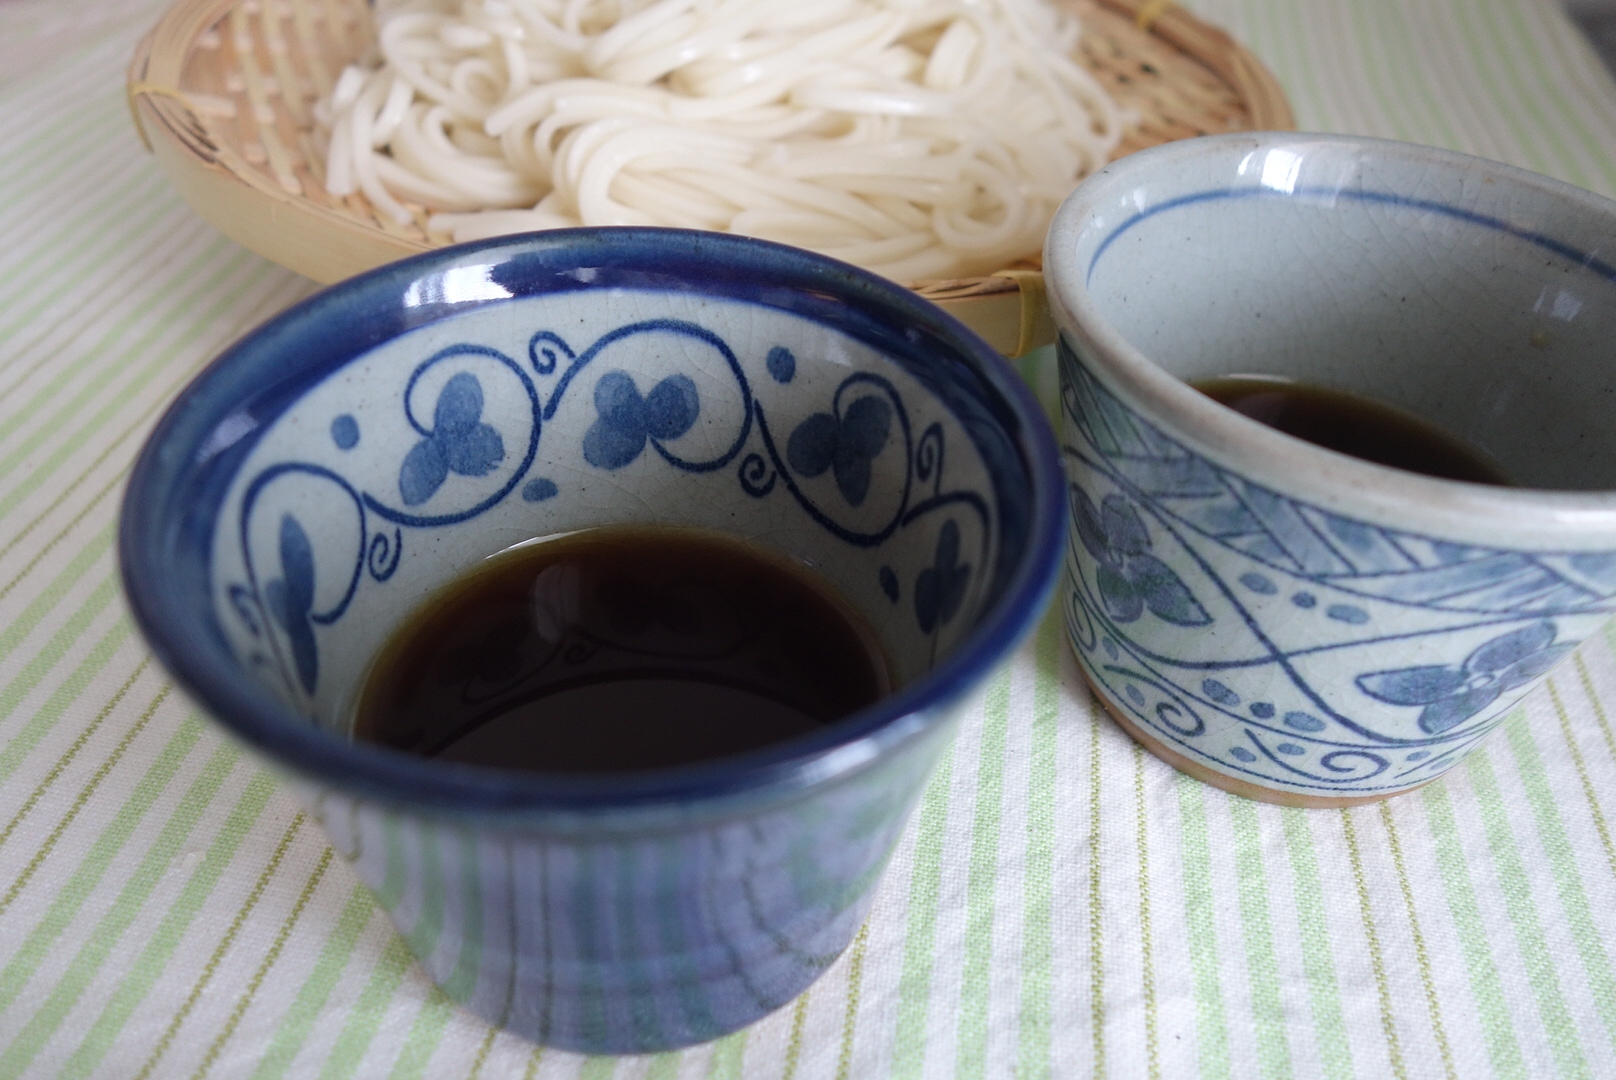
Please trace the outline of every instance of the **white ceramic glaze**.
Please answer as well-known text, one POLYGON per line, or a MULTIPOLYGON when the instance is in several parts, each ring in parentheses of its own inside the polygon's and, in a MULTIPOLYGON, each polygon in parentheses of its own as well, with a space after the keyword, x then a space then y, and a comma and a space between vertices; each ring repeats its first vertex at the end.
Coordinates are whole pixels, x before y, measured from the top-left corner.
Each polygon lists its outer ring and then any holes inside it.
POLYGON ((1072 516, 1066 606, 1071 636, 1086 672, 1115 714, 1194 769, 1249 794, 1301 802, 1386 796, 1426 781, 1462 759, 1553 664, 1609 617, 1616 591, 1616 441, 1609 434, 1616 383, 1616 203, 1507 166, 1428 148, 1357 138, 1282 133, 1230 135, 1175 143, 1134 154, 1097 173, 1064 203, 1050 230, 1043 263, 1061 336, 1064 442, 1072 516), (1184 380, 1239 373, 1278 375, 1367 395, 1425 417, 1495 456, 1523 486, 1500 488, 1431 479, 1342 456, 1275 432, 1199 395, 1184 380))
POLYGON ((344 734, 370 660, 407 613, 475 561, 538 537, 612 523, 659 523, 718 530, 761 543, 829 578, 875 629, 901 686, 929 670, 975 622, 989 579, 969 569, 994 565, 996 510, 985 466, 957 416, 919 381, 859 340, 815 321, 747 302, 645 289, 616 289, 607 303, 595 292, 525 297, 430 323, 382 344, 309 392, 260 433, 221 506, 212 544, 217 616, 238 656, 289 706, 344 734), (284 532, 294 528, 305 538, 315 569, 304 626, 269 598, 285 575, 284 532), (942 620, 916 614, 916 585, 931 567, 946 532, 958 585, 942 620), (821 427, 828 439, 825 461, 790 462, 821 427), (301 672, 297 635, 312 643, 313 679, 301 672), (425 472, 441 443, 444 468, 425 472), (942 471, 916 469, 935 456, 942 471))
MULTIPOLYGON (((651 1052, 719 1037, 793 1000, 852 941, 909 811, 964 708, 1037 619, 1058 575, 1062 520, 1060 470, 1052 437, 1029 392, 986 344, 934 306, 873 275, 797 250, 719 234, 654 229, 560 230, 447 249, 377 270, 319 294, 254 331, 202 373, 159 422, 131 475, 118 546, 130 607, 158 657, 216 721, 286 775, 442 990, 487 1020, 537 1041, 586 1052, 651 1052), (559 533, 623 521, 693 526, 740 536, 812 567, 864 614, 898 670, 895 692, 815 731, 743 754, 664 769, 599 774, 522 772, 439 762, 348 739, 351 703, 378 647, 425 595, 499 550, 559 533)), ((618 627, 516 665, 434 673, 472 700, 509 700, 533 673, 603 646, 651 656, 666 637, 618 627)))

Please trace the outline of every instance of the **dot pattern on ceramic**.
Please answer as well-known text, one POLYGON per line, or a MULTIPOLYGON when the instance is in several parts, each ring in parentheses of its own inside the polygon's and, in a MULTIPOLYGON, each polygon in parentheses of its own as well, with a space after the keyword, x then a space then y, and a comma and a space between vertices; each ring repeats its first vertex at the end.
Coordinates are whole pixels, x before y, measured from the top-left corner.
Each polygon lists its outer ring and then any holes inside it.
POLYGON ((1038 619, 1059 571, 1062 488, 1056 448, 1031 396, 980 340, 902 288, 803 252, 710 233, 627 229, 559 231, 463 246, 381 268, 318 294, 254 331, 202 372, 158 424, 130 477, 118 545, 133 614, 159 656, 205 710, 285 776, 448 998, 530 1040, 588 1053, 648 1053, 721 1037, 792 1001, 852 942, 911 808, 971 698, 1038 619), (605 524, 693 526, 742 537, 809 565, 862 614, 892 663, 895 692, 824 729, 738 756, 673 768, 581 777, 462 766, 348 741, 353 701, 381 644, 424 598, 488 556, 541 537, 605 524))
MULTIPOLYGON (((355 362, 346 377, 396 389, 354 403, 342 376, 315 388, 264 431, 227 497, 214 548, 222 618, 239 654, 296 708, 340 730, 378 627, 392 624, 453 566, 530 537, 611 520, 670 521, 774 538, 828 573, 869 617, 905 679, 926 670, 964 627, 961 610, 980 601, 999 544, 991 488, 962 423, 917 381, 875 353, 789 316, 776 315, 775 337, 731 345, 723 326, 757 324, 762 316, 740 304, 709 302, 704 323, 661 315, 605 325, 599 303, 553 298, 511 301, 521 314, 456 326, 454 318, 388 343, 355 362), (552 326, 569 324, 589 327, 580 348, 552 326), (419 559, 399 575, 413 548, 419 559), (507 528, 487 527, 491 513, 507 528)), ((680 304, 647 292, 631 300, 645 312, 680 304)))
POLYGON ((1347 797, 1389 794, 1440 774, 1493 729, 1531 683, 1616 611, 1616 552, 1524 552, 1468 545, 1352 520, 1254 483, 1184 446, 1101 385, 1063 341, 1060 350, 1070 529, 1065 617, 1084 671, 1114 707, 1177 753, 1235 779, 1303 796, 1347 797), (1182 627, 1205 628, 1206 635, 1183 634, 1182 627))

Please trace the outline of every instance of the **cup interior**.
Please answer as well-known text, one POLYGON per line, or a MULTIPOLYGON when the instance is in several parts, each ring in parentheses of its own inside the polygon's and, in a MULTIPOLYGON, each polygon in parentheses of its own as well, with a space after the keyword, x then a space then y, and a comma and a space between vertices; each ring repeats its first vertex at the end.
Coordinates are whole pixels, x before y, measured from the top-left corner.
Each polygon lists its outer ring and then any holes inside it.
POLYGON ((1048 256, 1086 285, 1091 312, 1151 361, 1186 381, 1232 374, 1274 375, 1360 394, 1410 411, 1490 454, 1521 486, 1565 490, 1616 489, 1616 441, 1608 437, 1609 414, 1616 399, 1616 203, 1504 165, 1402 144, 1308 136, 1254 136, 1202 140, 1206 145, 1148 151, 1111 167, 1086 184, 1066 230, 1054 229, 1066 248, 1048 256))
POLYGON ((489 243, 388 268, 320 295, 251 335, 203 374, 159 427, 137 470, 127 505, 123 553, 131 600, 159 651, 225 723, 260 737, 301 725, 346 738, 369 664, 394 630, 428 595, 490 556, 536 538, 610 524, 670 524, 737 535, 812 569, 862 615, 886 652, 899 691, 817 741, 841 742, 969 686, 1033 617, 1058 561, 1060 487, 1052 442, 1024 388, 968 331, 898 290, 829 262, 766 245, 656 229, 489 243))
POLYGON ((686 296, 661 290, 616 290, 610 305, 591 292, 525 297, 443 319, 382 344, 306 391, 262 432, 222 500, 211 543, 215 615, 250 676, 277 699, 328 729, 346 734, 371 658, 424 598, 490 556, 534 539, 612 524, 672 524, 739 536, 776 552, 824 579, 865 619, 887 654, 897 686, 907 685, 946 658, 981 619, 999 543, 997 498, 985 458, 947 403, 878 351, 821 323, 785 314, 762 316, 745 302, 712 298, 691 314, 686 296))

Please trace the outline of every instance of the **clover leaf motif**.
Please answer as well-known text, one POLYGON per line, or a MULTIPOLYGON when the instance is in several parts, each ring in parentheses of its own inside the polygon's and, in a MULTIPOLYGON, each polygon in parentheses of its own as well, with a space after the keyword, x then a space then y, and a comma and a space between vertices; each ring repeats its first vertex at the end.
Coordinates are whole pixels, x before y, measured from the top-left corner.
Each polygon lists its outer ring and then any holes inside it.
POLYGON ((963 601, 971 572, 971 564, 959 562, 960 531, 955 521, 950 519, 940 528, 932 566, 921 571, 916 580, 914 591, 914 607, 919 627, 923 633, 929 634, 937 627, 948 622, 958 611, 963 601))
POLYGON ((612 371, 602 376, 595 385, 594 400, 598 417, 585 434, 582 447, 585 459, 594 466, 610 470, 622 468, 639 457, 648 439, 658 443, 683 436, 694 424, 700 411, 700 399, 694 382, 687 375, 677 374, 661 379, 643 399, 631 375, 621 371, 612 371))
POLYGON ((268 582, 265 588, 266 607, 286 634, 299 680, 306 692, 312 695, 318 682, 318 653, 310 616, 314 598, 315 567, 312 544, 295 517, 286 513, 281 520, 278 543, 282 577, 268 582))
POLYGON ((1355 679, 1359 689, 1373 698, 1394 705, 1423 707, 1417 723, 1427 734, 1439 734, 1458 725, 1488 707, 1503 694, 1528 684, 1546 672, 1574 647, 1569 644, 1554 644, 1557 632, 1553 621, 1544 620, 1493 638, 1472 651, 1460 665, 1429 665, 1363 674, 1355 679))
POLYGON ((481 421, 484 399, 481 384, 474 374, 463 372, 454 374, 440 392, 435 408, 433 429, 408 452, 401 466, 399 477, 400 494, 406 505, 419 505, 433 496, 451 473, 466 476, 483 476, 497 466, 505 456, 502 439, 494 428, 481 421))
POLYGON ((1162 620, 1182 626, 1202 626, 1214 621, 1180 578, 1166 563, 1151 553, 1151 538, 1137 510, 1120 494, 1107 495, 1098 509, 1085 491, 1073 484, 1071 488, 1073 523, 1083 546, 1097 563, 1096 575, 1100 596, 1108 613, 1120 624, 1138 620, 1147 608, 1162 620))
POLYGON ((795 428, 787 443, 787 459, 794 470, 805 477, 814 478, 831 468, 839 490, 850 505, 858 507, 868 495, 871 478, 871 463, 888 441, 893 411, 891 405, 879 396, 865 396, 854 401, 840 417, 831 413, 813 413, 795 428))

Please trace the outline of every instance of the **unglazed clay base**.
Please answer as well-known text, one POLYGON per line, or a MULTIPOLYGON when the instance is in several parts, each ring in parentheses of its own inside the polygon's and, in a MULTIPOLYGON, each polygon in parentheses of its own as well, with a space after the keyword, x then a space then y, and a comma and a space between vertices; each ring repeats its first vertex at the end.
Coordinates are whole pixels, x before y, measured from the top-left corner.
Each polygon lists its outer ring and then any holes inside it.
POLYGON ((1110 717, 1139 744, 1183 773, 1217 788, 1257 801, 1293 807, 1326 809, 1351 807, 1383 801, 1424 786, 1429 780, 1407 789, 1382 795, 1342 797, 1311 796, 1266 788, 1219 773, 1176 752, 1138 727, 1100 691, 1085 670, 1083 680, 1110 717))
POLYGON ((1577 645, 1616 615, 1616 443, 1606 437, 1616 372, 1607 361, 1616 323, 1616 271, 1585 245, 1616 227, 1616 202, 1517 169, 1433 148, 1344 136, 1243 133, 1159 145, 1108 164, 1069 196, 1050 226, 1043 267, 1059 338, 1063 452, 1070 504, 1067 587, 1062 598, 1069 635, 1091 679, 1161 757, 1232 792, 1305 806, 1339 806, 1407 791, 1461 763, 1577 645), (1482 485, 1428 477, 1336 453, 1280 433, 1185 385, 1235 373, 1277 376, 1365 396, 1434 423, 1500 462, 1519 486, 1482 485))

